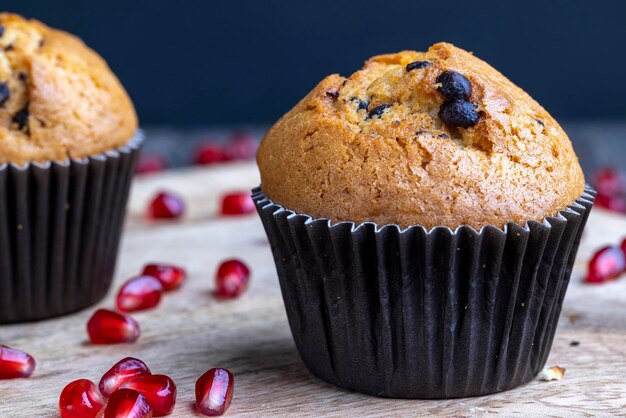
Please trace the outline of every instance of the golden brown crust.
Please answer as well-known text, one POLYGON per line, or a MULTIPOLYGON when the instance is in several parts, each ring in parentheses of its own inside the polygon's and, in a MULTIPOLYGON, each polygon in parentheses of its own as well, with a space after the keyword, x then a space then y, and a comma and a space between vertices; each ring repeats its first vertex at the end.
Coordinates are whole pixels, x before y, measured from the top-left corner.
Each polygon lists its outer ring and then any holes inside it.
POLYGON ((486 225, 502 227, 509 222, 523 223, 553 215, 575 201, 584 191, 584 176, 568 137, 554 119, 527 94, 486 63, 465 51, 445 43, 432 45, 426 53, 410 51, 373 57, 358 71, 347 78, 336 75, 328 76, 269 130, 262 142, 257 157, 264 192, 276 202, 290 209, 316 217, 326 217, 336 221, 375 222, 381 225, 394 223, 401 226, 422 225, 426 227, 468 225, 478 229, 486 225), (475 126, 467 128, 446 125, 437 114, 445 99, 438 89, 437 77, 445 70, 453 70, 465 76, 472 84, 470 101, 476 105, 481 118, 475 126), (430 65, 408 72, 406 65, 415 61, 428 61, 430 65), (379 116, 367 114, 380 105, 392 105, 379 116))
POLYGON ((35 20, 27 20, 17 15, 2 13, 0 17, 1 34, 0 39, 0 83, 4 84, 10 95, 0 106, 0 164, 6 162, 22 164, 32 161, 64 160, 68 158, 79 158, 100 153, 123 145, 129 141, 137 129, 137 117, 133 106, 125 90, 102 58, 77 38, 64 32, 52 29, 35 20))

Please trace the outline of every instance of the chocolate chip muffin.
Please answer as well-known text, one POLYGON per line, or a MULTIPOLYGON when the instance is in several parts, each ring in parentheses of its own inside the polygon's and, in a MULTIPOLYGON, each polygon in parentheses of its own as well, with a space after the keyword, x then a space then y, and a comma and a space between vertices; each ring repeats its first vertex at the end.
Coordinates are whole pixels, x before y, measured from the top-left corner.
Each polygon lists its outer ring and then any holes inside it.
POLYGON ((468 225, 478 229, 486 225, 502 227, 508 222, 540 221, 546 216, 552 216, 576 200, 584 190, 584 177, 567 135, 550 115, 526 93, 493 68, 470 53, 446 43, 438 43, 424 52, 407 51, 373 57, 361 69, 347 78, 337 75, 330 75, 269 130, 260 147, 258 161, 264 192, 276 202, 295 211, 336 221, 375 222, 379 224, 420 225, 427 227, 468 225))
POLYGON ((268 131, 256 156, 263 183, 252 194, 270 241, 292 334, 303 361, 313 374, 338 386, 380 396, 415 398, 447 398, 482 395, 506 390, 532 380, 543 367, 548 356, 583 229, 595 195, 587 186, 568 137, 554 119, 532 98, 483 61, 449 44, 439 43, 424 53, 408 51, 374 57, 349 78, 331 74, 268 131))
POLYGON ((142 139, 137 130, 137 116, 127 93, 102 58, 74 36, 13 14, 0 13, 0 323, 41 319, 74 311, 94 303, 104 296, 112 279, 130 181, 142 139))
POLYGON ((27 20, 17 15, 2 13, 0 17, 0 163, 7 162, 22 164, 33 161, 39 162, 72 158, 81 158, 119 147, 127 143, 137 130, 137 119, 134 108, 123 87, 102 58, 77 38, 67 33, 52 29, 35 20, 27 20))

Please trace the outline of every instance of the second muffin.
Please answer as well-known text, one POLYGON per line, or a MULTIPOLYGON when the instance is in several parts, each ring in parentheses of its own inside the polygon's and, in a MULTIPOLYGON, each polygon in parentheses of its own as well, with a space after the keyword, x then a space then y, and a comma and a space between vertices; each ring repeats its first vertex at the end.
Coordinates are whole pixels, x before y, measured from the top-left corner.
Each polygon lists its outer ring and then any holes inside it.
POLYGON ((78 310, 94 303, 105 295, 113 276, 129 187, 142 139, 137 130, 137 118, 133 105, 121 84, 103 60, 76 37, 16 15, 3 13, 0 17, 0 323, 41 319, 78 310))

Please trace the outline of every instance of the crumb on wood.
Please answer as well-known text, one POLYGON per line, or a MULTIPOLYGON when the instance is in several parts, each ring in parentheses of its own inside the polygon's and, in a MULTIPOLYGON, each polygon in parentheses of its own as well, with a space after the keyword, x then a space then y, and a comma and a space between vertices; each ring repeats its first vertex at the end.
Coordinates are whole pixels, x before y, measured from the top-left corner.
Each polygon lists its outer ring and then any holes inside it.
POLYGON ((582 319, 582 316, 580 314, 571 312, 573 313, 566 313, 565 315, 571 324, 574 324, 578 322, 582 319))
POLYGON ((542 370, 539 375, 539 379, 543 381, 557 381, 561 380, 564 376, 566 369, 557 365, 553 366, 547 367, 542 370))

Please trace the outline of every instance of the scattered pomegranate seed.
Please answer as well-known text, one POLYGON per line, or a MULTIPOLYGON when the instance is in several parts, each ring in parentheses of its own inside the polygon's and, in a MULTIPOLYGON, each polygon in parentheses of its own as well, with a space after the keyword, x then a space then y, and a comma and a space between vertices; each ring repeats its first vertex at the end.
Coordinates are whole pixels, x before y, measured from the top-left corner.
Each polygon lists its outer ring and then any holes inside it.
POLYGON ((185 208, 184 201, 178 196, 169 192, 160 192, 151 203, 148 209, 148 216, 154 219, 172 219, 180 217, 184 214, 185 208))
POLYGON ((228 159, 233 160, 245 160, 254 158, 258 149, 259 143, 253 136, 245 132, 235 132, 224 147, 224 151, 228 159))
POLYGON ((620 247, 621 250, 624 254, 626 258, 626 237, 622 242, 620 246, 620 247))
POLYGON ((248 285, 250 273, 249 268, 240 260, 233 259, 225 261, 219 266, 216 276, 216 288, 215 292, 216 296, 223 298, 235 298, 245 291, 248 285))
POLYGON ((139 392, 131 389, 119 389, 112 394, 105 408, 103 418, 152 418, 152 409, 145 396, 139 392))
POLYGON ((72 382, 65 386, 59 398, 59 407, 61 418, 95 418, 103 408, 105 402, 102 396, 98 391, 94 383, 86 379, 80 379, 72 382))
POLYGON ((165 416, 170 414, 175 406, 176 398, 176 386, 170 377, 163 375, 145 375, 141 376, 136 376, 125 380, 119 388, 133 389, 144 395, 153 410, 154 416, 165 416))
POLYGON ((610 196, 626 193, 626 173, 622 172, 622 171, 610 168, 605 168, 598 171, 595 176, 594 183, 595 187, 599 194, 610 196))
POLYGON ((36 363, 33 357, 25 352, 2 345, 0 345, 0 380, 18 378, 25 378, 31 376, 35 368, 36 363))
POLYGON ((215 143, 208 142, 201 145, 198 149, 196 155, 196 163, 200 165, 208 165, 226 161, 229 159, 220 145, 215 143))
POLYGON ((154 154, 148 154, 146 155, 142 155, 139 160, 135 171, 137 174, 141 174, 152 173, 162 171, 167 167, 166 163, 164 159, 158 155, 154 154))
POLYGON ((163 287, 160 280, 150 275, 142 275, 130 279, 122 285, 118 293, 116 302, 118 310, 129 312, 143 310, 152 308, 159 304, 163 291, 163 287))
POLYGON ((626 268, 626 257, 620 248, 612 246, 607 246, 596 252, 590 261, 586 278, 586 282, 591 283, 602 283, 615 278, 621 274, 626 268))
POLYGON ((160 281, 163 287, 164 291, 169 291, 179 287, 185 280, 187 276, 186 272, 182 267, 166 264, 155 263, 153 264, 149 264, 145 266, 142 274, 155 277, 160 281))
POLYGON ((249 192, 244 192, 240 193, 235 193, 227 194, 222 197, 221 212, 222 215, 237 215, 253 213, 255 210, 255 206, 253 201, 249 192))
POLYGON ((595 199, 595 203, 600 207, 616 212, 621 213, 626 213, 626 195, 607 195, 602 193, 598 193, 595 199))
POLYGON ((119 388, 128 379, 140 376, 151 375, 151 372, 147 365, 142 361, 136 358, 130 357, 126 357, 118 362, 102 376, 98 386, 103 396, 108 397, 119 388))
POLYGON ((233 394, 234 382, 234 378, 232 374, 229 370, 221 368, 211 368, 197 380, 195 388, 196 403, 196 407, 199 412, 208 416, 216 416, 221 415, 229 408, 233 394))
POLYGON ((98 309, 92 316, 88 322, 87 327, 87 331, 92 344, 105 344, 128 343, 136 341, 140 334, 140 327, 136 320, 127 315, 105 309, 98 309))

